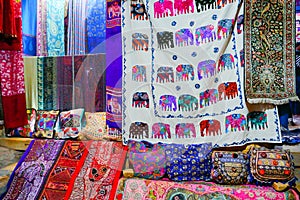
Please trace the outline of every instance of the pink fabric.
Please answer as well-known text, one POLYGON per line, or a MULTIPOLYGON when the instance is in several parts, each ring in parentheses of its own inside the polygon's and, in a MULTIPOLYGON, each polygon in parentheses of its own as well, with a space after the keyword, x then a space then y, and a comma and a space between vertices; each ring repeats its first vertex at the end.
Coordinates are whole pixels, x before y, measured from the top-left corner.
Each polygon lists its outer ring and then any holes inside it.
POLYGON ((47 6, 46 0, 38 0, 37 3, 37 37, 36 35, 37 41, 37 56, 47 56, 47 26, 46 22, 47 14, 47 6))

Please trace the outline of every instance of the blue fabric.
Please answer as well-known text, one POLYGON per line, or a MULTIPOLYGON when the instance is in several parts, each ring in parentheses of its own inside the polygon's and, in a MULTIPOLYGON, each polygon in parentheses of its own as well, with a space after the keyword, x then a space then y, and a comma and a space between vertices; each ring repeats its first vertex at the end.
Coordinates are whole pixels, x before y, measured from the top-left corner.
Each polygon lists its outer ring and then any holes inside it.
POLYGON ((177 181, 190 181, 201 180, 208 181, 212 178, 210 174, 212 165, 211 162, 212 156, 211 158, 212 152, 212 143, 205 143, 203 144, 192 144, 186 146, 182 144, 174 144, 166 145, 165 150, 167 163, 166 161, 166 168, 168 177, 172 180, 177 181))
POLYGON ((25 55, 35 56, 36 54, 36 43, 37 23, 37 2, 36 0, 32 1, 28 0, 22 0, 22 33, 23 47, 23 51, 25 55))

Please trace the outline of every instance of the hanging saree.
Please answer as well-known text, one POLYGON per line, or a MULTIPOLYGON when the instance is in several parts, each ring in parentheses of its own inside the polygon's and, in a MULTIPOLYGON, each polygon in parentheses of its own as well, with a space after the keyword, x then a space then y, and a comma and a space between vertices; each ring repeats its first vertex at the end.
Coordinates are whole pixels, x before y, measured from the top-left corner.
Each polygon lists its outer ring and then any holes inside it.
POLYGON ((37 74, 37 57, 33 56, 25 56, 24 59, 24 78, 25 84, 26 104, 26 108, 33 108, 37 109, 38 107, 38 93, 37 74))
POLYGON ((47 0, 37 0, 37 34, 36 38, 37 46, 37 56, 45 56, 49 55, 47 53, 47 0))

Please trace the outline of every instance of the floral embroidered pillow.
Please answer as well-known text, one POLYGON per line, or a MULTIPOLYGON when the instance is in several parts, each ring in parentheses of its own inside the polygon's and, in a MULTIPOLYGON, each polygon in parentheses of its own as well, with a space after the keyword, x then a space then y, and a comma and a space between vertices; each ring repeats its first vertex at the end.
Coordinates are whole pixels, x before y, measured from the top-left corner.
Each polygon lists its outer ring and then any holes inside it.
POLYGON ((33 135, 33 137, 40 138, 53 138, 55 133, 57 129, 57 122, 59 114, 59 111, 55 110, 47 111, 42 110, 38 110, 37 113, 37 130, 33 135))
POLYGON ((106 113, 104 112, 97 112, 91 113, 93 112, 85 112, 86 122, 86 126, 82 129, 81 134, 88 139, 96 140, 100 140, 104 138, 106 134, 106 113))

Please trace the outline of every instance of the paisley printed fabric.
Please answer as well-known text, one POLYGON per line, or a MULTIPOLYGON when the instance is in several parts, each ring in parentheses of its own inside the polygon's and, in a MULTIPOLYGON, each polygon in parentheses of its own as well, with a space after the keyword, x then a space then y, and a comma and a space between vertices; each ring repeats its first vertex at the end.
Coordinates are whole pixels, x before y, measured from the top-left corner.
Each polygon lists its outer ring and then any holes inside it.
POLYGON ((294 7, 295 1, 290 1, 286 0, 282 1, 262 1, 258 2, 249 0, 246 0, 245 7, 245 52, 246 80, 245 84, 247 100, 251 103, 272 103, 277 105, 287 103, 291 100, 297 100, 295 76, 295 37, 294 33, 295 27, 294 18, 294 7))
POLYGON ((165 153, 164 146, 163 144, 153 144, 146 142, 129 141, 128 147, 129 157, 129 161, 133 167, 134 173, 136 177, 138 177, 150 179, 158 179, 162 178, 165 174, 166 170, 166 157, 165 153))
MULTIPOLYGON (((247 104, 245 99, 244 82, 245 63, 244 54, 244 6, 243 1, 227 1, 203 0, 189 1, 176 0, 152 1, 146 0, 142 2, 123 0, 122 5, 122 16, 123 74, 122 81, 123 85, 122 102, 123 113, 122 124, 123 141, 125 145, 130 140, 144 140, 154 143, 160 142, 181 144, 212 143, 213 147, 220 147, 244 144, 254 142, 281 142, 281 138, 277 108, 271 105, 247 104)), ((111 15, 117 15, 116 8, 112 6, 110 10, 111 15)))
POLYGON ((37 121, 37 130, 33 135, 34 137, 41 138, 53 138, 55 133, 56 130, 57 132, 57 122, 59 114, 59 111, 54 110, 48 111, 46 111, 38 110, 37 121))
POLYGON ((283 192, 277 192, 271 187, 261 187, 252 185, 234 186, 224 186, 213 183, 207 182, 187 183, 170 182, 166 181, 156 180, 148 180, 136 179, 132 178, 125 181, 125 186, 123 195, 122 200, 146 200, 150 199, 163 200, 176 200, 203 199, 208 200, 215 199, 238 200, 243 200, 247 199, 256 200, 262 199, 267 200, 299 200, 298 194, 294 190, 290 190, 283 192))
POLYGON ((178 181, 191 181, 202 180, 207 181, 211 180, 210 171, 211 167, 212 167, 211 163, 212 143, 206 143, 204 144, 191 144, 186 146, 182 144, 169 144, 165 146, 166 158, 166 170, 168 176, 171 180, 178 181))

